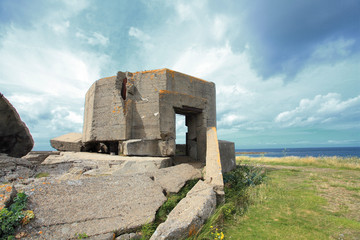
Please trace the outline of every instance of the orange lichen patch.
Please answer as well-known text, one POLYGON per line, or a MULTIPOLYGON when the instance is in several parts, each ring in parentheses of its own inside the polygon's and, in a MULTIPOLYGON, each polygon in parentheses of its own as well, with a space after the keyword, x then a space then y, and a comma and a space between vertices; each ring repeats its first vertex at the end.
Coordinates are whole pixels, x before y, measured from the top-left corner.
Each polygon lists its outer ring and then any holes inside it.
POLYGON ((11 192, 12 188, 11 186, 8 186, 4 189, 8 192, 11 192))
POLYGON ((44 232, 40 231, 37 233, 41 234, 44 232))
POLYGON ((111 77, 107 77, 99 79, 99 80, 103 80, 113 78, 117 76, 109 76, 111 77))
POLYGON ((168 69, 164 68, 162 69, 151 70, 141 71, 136 72, 133 74, 143 73, 141 74, 152 73, 162 73, 166 71, 168 69))
POLYGON ((121 106, 114 106, 114 110, 111 112, 116 113, 120 113, 122 108, 121 106))
POLYGON ((159 93, 162 94, 178 94, 180 93, 172 91, 166 90, 160 90, 159 93))
POLYGON ((197 81, 200 81, 204 83, 210 84, 212 83, 205 80, 195 77, 194 77, 190 75, 178 72, 173 70, 167 69, 165 67, 165 70, 171 74, 174 79, 175 72, 176 73, 183 75, 184 75, 190 78, 190 82, 195 81, 193 80, 197 81))

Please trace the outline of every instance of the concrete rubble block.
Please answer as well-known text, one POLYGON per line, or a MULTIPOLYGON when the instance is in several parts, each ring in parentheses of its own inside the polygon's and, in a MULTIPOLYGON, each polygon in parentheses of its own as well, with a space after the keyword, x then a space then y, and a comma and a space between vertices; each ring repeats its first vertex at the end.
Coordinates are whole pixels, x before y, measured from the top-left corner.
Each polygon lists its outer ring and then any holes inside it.
POLYGON ((96 153, 78 152, 61 152, 60 155, 51 155, 45 159, 41 166, 56 166, 60 164, 71 164, 70 169, 59 178, 62 179, 81 179, 91 177, 96 177, 106 175, 119 175, 140 173, 153 172, 159 169, 171 166, 173 160, 169 157, 136 157, 113 155, 96 153))
POLYGON ((76 233, 85 233, 90 237, 112 233, 115 230, 125 232, 139 227, 154 220, 157 209, 167 200, 162 192, 162 188, 157 184, 146 174, 132 174, 134 175, 103 177, 91 178, 79 180, 39 182, 30 184, 24 192, 31 194, 31 200, 29 203, 29 209, 33 209, 36 218, 24 227, 24 231, 29 232, 33 239, 73 239, 76 233), (40 237, 39 231, 43 231, 40 237))
POLYGON ((113 172, 113 175, 124 175, 138 173, 140 173, 153 172, 159 169, 170 167, 172 163, 172 159, 169 157, 126 157, 128 158, 125 162, 122 167, 113 172))
POLYGON ((135 139, 131 139, 133 140, 128 140, 123 142, 122 145, 123 154, 129 156, 171 156, 175 155, 175 140, 166 140, 168 141, 160 140, 151 140, 135 139))
POLYGON ((200 170, 195 168, 189 164, 182 164, 171 167, 165 168, 164 168, 157 170, 159 171, 154 172, 154 181, 160 185, 167 193, 177 193, 185 184, 188 180, 194 179, 198 179, 202 177, 201 172, 200 170))
POLYGON ((219 194, 223 194, 223 188, 224 186, 222 172, 222 167, 220 158, 220 154, 218 141, 217 136, 217 132, 215 127, 211 127, 207 129, 207 134, 206 167, 206 171, 205 178, 206 182, 214 186, 215 191, 219 194))
POLYGON ((234 142, 220 140, 218 141, 219 145, 220 155, 221 163, 222 173, 225 173, 230 171, 236 168, 235 148, 235 146, 234 142))
POLYGON ((184 239, 188 237, 190 233, 196 233, 204 223, 211 215, 214 211, 216 207, 216 195, 214 191, 212 186, 200 180, 188 193, 186 197, 180 201, 174 209, 170 213, 164 223, 160 224, 150 239, 153 240, 171 240, 184 239))
POLYGON ((0 153, 4 153, 8 155, 14 157, 21 157, 25 155, 30 152, 34 145, 33 139, 26 125, 21 119, 19 115, 16 110, 8 100, 0 93, 0 153))
POLYGON ((69 133, 52 139, 50 140, 51 146, 59 151, 69 151, 80 152, 84 150, 84 145, 82 142, 82 134, 80 133, 69 133))

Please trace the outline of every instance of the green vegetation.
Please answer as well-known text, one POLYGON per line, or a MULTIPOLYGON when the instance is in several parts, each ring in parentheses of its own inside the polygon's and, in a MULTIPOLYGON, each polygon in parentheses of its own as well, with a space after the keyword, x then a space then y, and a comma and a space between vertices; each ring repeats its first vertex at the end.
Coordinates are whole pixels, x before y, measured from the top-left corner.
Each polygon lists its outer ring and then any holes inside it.
POLYGON ((272 165, 295 166, 302 166, 322 168, 344 169, 353 170, 360 170, 360 157, 336 157, 338 156, 330 157, 297 157, 293 156, 281 157, 264 157, 250 158, 246 156, 240 156, 236 158, 238 163, 247 164, 261 164, 272 165))
POLYGON ((189 239, 225 239, 227 235, 223 233, 227 224, 237 217, 243 216, 247 209, 250 203, 249 187, 251 189, 260 184, 266 179, 266 174, 263 169, 251 166, 239 166, 234 170, 223 175, 225 187, 225 203, 217 207, 215 212, 206 223, 198 234, 189 239))
POLYGON ((50 174, 46 172, 43 172, 36 174, 35 177, 36 178, 48 177, 49 175, 50 174))
POLYGON ((194 179, 187 182, 185 185, 178 193, 174 194, 170 194, 167 196, 167 200, 159 209, 156 214, 154 222, 144 225, 141 230, 142 240, 149 239, 157 228, 157 226, 166 220, 168 215, 181 199, 183 199, 186 195, 198 181, 198 179, 194 179))
POLYGON ((90 237, 85 233, 78 233, 74 235, 76 236, 75 237, 78 239, 84 239, 90 237))
POLYGON ((360 185, 359 158, 341 158, 337 157, 331 158, 304 158, 300 159, 292 157, 269 159, 264 158, 248 159, 241 157, 241 163, 267 164, 266 180, 261 184, 255 186, 251 185, 244 189, 235 198, 232 190, 227 190, 229 184, 226 184, 226 203, 218 207, 214 215, 210 218, 201 231, 194 239, 220 239, 224 235, 223 239, 360 239, 360 191, 360 185), (242 206, 240 209, 234 206, 242 206))
POLYGON ((30 211, 23 211, 26 207, 27 200, 27 196, 25 193, 19 192, 13 201, 9 208, 5 208, 1 209, 0 214, 0 227, 1 225, 0 234, 0 238, 1 240, 10 239, 14 239, 15 230, 21 223, 26 224, 28 219, 29 220, 34 217, 33 213, 30 211))

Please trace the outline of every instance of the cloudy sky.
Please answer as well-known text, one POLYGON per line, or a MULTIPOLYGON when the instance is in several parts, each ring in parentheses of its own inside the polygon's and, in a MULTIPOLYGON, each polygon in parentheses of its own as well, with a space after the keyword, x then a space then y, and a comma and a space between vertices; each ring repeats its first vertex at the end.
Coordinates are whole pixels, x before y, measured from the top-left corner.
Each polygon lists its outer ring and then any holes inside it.
POLYGON ((0 0, 0 91, 17 109, 22 119, 28 126, 35 140, 35 150, 51 150, 49 139, 70 132, 81 132, 82 128, 85 93, 93 82, 99 78, 116 75, 117 71, 135 71, 167 68, 215 82, 217 90, 217 123, 219 139, 234 141, 237 149, 248 148, 360 146, 360 0, 272 0, 230 0, 226 1, 208 0, 185 1, 145 0, 83 0, 31 0, 0 0))

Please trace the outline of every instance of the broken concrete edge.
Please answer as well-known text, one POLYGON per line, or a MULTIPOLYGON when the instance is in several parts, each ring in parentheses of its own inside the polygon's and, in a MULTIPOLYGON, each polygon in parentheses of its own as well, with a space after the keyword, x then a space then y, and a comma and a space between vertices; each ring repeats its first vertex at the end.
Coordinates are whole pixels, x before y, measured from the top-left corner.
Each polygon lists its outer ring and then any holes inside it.
POLYGON ((206 221, 214 212, 216 208, 216 194, 212 186, 201 180, 187 193, 186 198, 183 198, 169 214, 167 220, 159 225, 153 234, 150 240, 155 240, 160 239, 164 240, 169 239, 185 239, 190 235, 199 231, 206 221))

